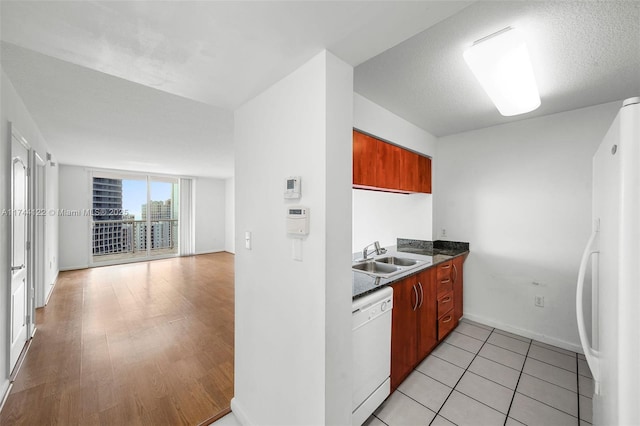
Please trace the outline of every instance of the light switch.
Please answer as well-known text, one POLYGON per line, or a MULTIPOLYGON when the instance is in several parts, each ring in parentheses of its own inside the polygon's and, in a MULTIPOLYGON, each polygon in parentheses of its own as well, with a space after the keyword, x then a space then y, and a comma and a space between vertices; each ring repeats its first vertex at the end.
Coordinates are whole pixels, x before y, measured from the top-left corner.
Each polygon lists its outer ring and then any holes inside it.
POLYGON ((251 250, 251 233, 250 231, 246 231, 245 234, 245 248, 249 250, 251 250))

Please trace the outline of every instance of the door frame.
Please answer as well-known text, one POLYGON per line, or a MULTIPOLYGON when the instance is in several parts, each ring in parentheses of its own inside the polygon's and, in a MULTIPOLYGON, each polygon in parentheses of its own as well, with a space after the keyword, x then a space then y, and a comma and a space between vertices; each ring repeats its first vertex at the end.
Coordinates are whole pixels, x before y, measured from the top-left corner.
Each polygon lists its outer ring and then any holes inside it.
POLYGON ((33 306, 30 310, 33 320, 33 329, 31 334, 35 333, 36 328, 35 319, 35 309, 41 307, 45 306, 47 297, 46 269, 46 216, 48 212, 46 208, 46 161, 33 149, 31 157, 31 188, 34 214, 30 217, 33 222, 31 238, 33 248, 31 257, 32 267, 33 306))

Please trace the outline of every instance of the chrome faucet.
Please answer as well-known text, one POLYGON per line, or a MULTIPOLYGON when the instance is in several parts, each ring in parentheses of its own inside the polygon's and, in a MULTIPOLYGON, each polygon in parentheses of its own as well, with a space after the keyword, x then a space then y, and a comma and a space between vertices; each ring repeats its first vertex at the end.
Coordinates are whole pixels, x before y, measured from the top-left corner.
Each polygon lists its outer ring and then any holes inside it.
POLYGON ((374 250, 376 254, 376 255, 380 255, 386 253, 387 250, 385 248, 381 248, 379 243, 380 242, 376 241, 374 243, 370 244, 363 249, 363 260, 367 260, 369 255, 370 255, 369 250, 368 252, 369 247, 374 246, 374 250))

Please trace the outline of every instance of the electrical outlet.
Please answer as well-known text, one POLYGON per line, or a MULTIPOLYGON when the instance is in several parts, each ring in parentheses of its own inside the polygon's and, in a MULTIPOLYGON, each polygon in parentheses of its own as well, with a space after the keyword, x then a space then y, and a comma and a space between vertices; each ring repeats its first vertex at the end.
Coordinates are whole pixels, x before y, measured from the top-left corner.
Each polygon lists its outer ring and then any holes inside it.
POLYGON ((534 302, 535 306, 540 307, 544 307, 544 296, 535 296, 534 302))
POLYGON ((446 230, 447 229, 443 228, 441 230, 441 235, 442 237, 446 237, 446 230))

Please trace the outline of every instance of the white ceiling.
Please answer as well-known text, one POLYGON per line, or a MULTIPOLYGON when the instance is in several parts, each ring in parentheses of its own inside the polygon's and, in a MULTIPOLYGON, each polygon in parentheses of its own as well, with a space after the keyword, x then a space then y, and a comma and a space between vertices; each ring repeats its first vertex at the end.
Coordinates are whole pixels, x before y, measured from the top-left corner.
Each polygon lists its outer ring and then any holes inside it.
POLYGON ((326 48, 355 67, 355 91, 438 136, 635 96, 640 93, 640 3, 635 1, 586 2, 484 1, 480 2, 386 1, 196 1, 103 1, 1 1, 2 64, 60 163, 198 176, 227 177, 233 175, 233 110, 326 48), (461 52, 473 41, 509 25, 520 27, 527 35, 541 92, 542 106, 532 113, 510 118, 501 117, 464 65, 461 52))
POLYGON ((475 3, 457 14, 356 67, 355 72, 355 91, 437 136, 441 136, 622 99, 640 95, 640 1, 577 2, 573 1, 485 1, 475 3), (475 41, 508 26, 518 27, 526 36, 541 96, 541 106, 535 111, 515 117, 502 117, 485 94, 463 60, 463 51, 475 41))
POLYGON ((1 1, 2 66, 20 94, 60 163, 218 177, 233 175, 233 110, 294 70, 323 49, 328 49, 352 65, 357 65, 464 8, 472 2, 326 1, 270 2, 169 1, 165 2, 111 1, 1 1))

